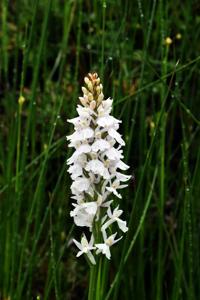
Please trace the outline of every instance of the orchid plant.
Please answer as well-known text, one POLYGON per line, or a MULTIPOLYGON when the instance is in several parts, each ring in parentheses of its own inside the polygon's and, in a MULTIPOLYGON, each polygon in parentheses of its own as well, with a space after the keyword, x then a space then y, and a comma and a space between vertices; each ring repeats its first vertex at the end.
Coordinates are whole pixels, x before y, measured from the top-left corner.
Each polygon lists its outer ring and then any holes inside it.
POLYGON ((123 212, 112 198, 115 196, 120 200, 122 197, 119 191, 128 185, 124 183, 129 180, 130 176, 120 173, 130 168, 122 161, 123 157, 122 147, 125 143, 118 131, 121 121, 111 115, 113 100, 109 98, 104 100, 103 87, 97 73, 89 73, 84 79, 86 87, 82 87, 83 96, 79 98, 81 104, 78 104, 77 109, 78 116, 67 121, 74 125, 74 133, 66 138, 70 141, 69 146, 76 149, 71 157, 66 161, 69 166, 68 172, 71 174, 72 183, 71 188, 73 203, 73 209, 70 214, 77 226, 86 228, 88 237, 90 234, 89 242, 86 236, 86 232, 84 232, 80 242, 73 240, 79 251, 76 256, 78 257, 84 253, 93 266, 96 262, 96 257, 101 254, 105 255, 107 259, 111 259, 111 253, 110 248, 120 240, 122 236, 118 236, 118 229, 124 233, 128 230, 126 222, 120 218, 123 212))

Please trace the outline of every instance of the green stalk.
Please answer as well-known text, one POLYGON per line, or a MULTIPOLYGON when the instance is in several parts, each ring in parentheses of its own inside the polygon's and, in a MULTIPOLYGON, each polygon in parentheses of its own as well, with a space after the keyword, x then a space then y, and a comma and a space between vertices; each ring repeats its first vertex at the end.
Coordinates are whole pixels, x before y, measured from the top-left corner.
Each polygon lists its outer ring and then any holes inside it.
MULTIPOLYGON (((104 254, 100 254, 100 257, 97 256, 96 259, 96 265, 91 265, 90 261, 89 263, 90 267, 89 287, 88 296, 88 300, 104 300, 103 297, 103 291, 102 286, 106 287, 105 286, 105 282, 102 281, 106 279, 104 272, 103 274, 103 269, 102 267, 103 263, 103 259, 102 255, 104 254), (104 277, 102 277, 103 275, 104 273, 104 277)), ((96 244, 101 242, 101 238, 100 234, 101 230, 101 224, 98 220, 98 222, 95 222, 94 230, 93 234, 94 234, 96 244)))
MULTIPOLYGON (((193 247, 193 243, 192 222, 192 217, 191 213, 192 201, 191 184, 190 173, 188 165, 188 161, 189 157, 188 152, 188 144, 186 136, 186 132, 185 123, 183 119, 182 112, 181 115, 181 121, 183 140, 182 148, 183 162, 183 180, 185 191, 185 218, 183 219, 184 223, 186 236, 183 239, 186 243, 182 250, 184 256, 184 251, 186 251, 186 255, 188 262, 188 272, 184 269, 183 273, 187 275, 189 278, 187 294, 187 298, 193 300, 195 299, 195 294, 193 286, 194 279, 195 279, 193 275, 194 273, 194 266, 193 247)), ((178 292, 181 288, 181 285, 179 286, 178 287, 178 292)), ((181 283, 179 279, 179 284, 181 283)))
MULTIPOLYGON (((31 89, 31 97, 29 105, 29 112, 26 126, 25 133, 23 148, 22 159, 23 157, 22 164, 22 170, 25 166, 27 154, 27 145, 29 134, 31 128, 32 134, 32 150, 34 153, 35 145, 35 141, 33 140, 33 136, 35 136, 35 120, 33 117, 35 113, 34 104, 34 103, 36 99, 37 86, 39 78, 39 72, 42 55, 43 50, 47 32, 47 28, 48 22, 51 6, 52 0, 46 0, 47 4, 44 19, 42 26, 42 31, 39 46, 38 52, 36 56, 36 62, 34 67, 34 71, 32 84, 31 89)), ((38 0, 36 2, 34 14, 34 17, 36 12, 38 1, 38 0)), ((32 29, 35 24, 34 18, 33 20, 32 29)), ((29 41, 28 48, 30 45, 30 39, 29 41)), ((32 36, 32 31, 31 29, 31 38, 32 36)))
POLYGON ((16 200, 14 205, 15 209, 14 208, 13 225, 12 223, 13 229, 12 249, 12 253, 11 257, 12 261, 11 274, 11 289, 10 287, 11 293, 13 293, 14 287, 14 275, 16 271, 16 263, 17 243, 17 237, 19 230, 20 206, 21 208, 21 177, 19 176, 20 172, 21 144, 21 131, 22 111, 23 104, 25 100, 25 99, 22 94, 23 81, 23 71, 22 73, 20 95, 18 101, 18 106, 17 127, 17 145, 16 166, 16 173, 15 190, 16 200))
MULTIPOLYGON (((163 287, 163 275, 164 259, 163 255, 164 251, 163 244, 163 229, 164 215, 165 193, 165 142, 166 120, 166 116, 165 112, 162 114, 160 126, 160 146, 158 154, 158 158, 160 163, 160 171, 159 169, 160 174, 159 179, 160 179, 159 186, 159 199, 158 210, 159 214, 158 247, 158 252, 157 256, 158 258, 157 277, 156 282, 157 280, 156 291, 156 299, 158 300, 162 299, 163 287)), ((167 73, 167 64, 169 47, 167 44, 164 50, 164 43, 165 33, 164 26, 163 5, 162 0, 160 0, 159 6, 161 34, 161 53, 162 63, 161 68, 162 66, 161 76, 165 76, 167 73)), ((161 108, 165 97, 166 91, 166 80, 164 80, 161 87, 160 98, 161 96, 161 108)))
POLYGON ((104 57, 105 41, 105 23, 106 13, 106 9, 107 5, 106 4, 106 0, 102 0, 102 15, 103 13, 102 20, 102 33, 101 50, 101 65, 100 76, 103 80, 104 76, 103 76, 104 74, 104 57))
POLYGON ((7 27, 8 23, 7 19, 7 15, 8 7, 7 9, 8 3, 9 2, 5 1, 6 0, 2 1, 1 10, 2 10, 1 14, 2 22, 2 37, 1 35, 2 43, 1 41, 2 47, 2 64, 4 72, 3 75, 5 76, 3 76, 6 82, 7 82, 8 74, 8 49, 7 51, 8 43, 8 29, 7 27))
POLYGON ((96 273, 97 265, 93 266, 91 266, 90 269, 89 284, 88 300, 95 300, 95 291, 96 285, 95 287, 96 279, 96 273))
MULTIPOLYGON (((149 47, 150 39, 152 31, 152 26, 155 15, 156 1, 157 0, 153 0, 152 8, 147 34, 145 41, 145 46, 143 50, 143 58, 141 68, 140 77, 139 90, 143 88, 142 85, 143 85, 144 73, 146 65, 147 59, 147 52, 149 47)), ((140 142, 139 140, 140 146, 140 162, 142 163, 144 156, 144 145, 142 144, 146 144, 146 138, 144 128, 145 130, 145 122, 146 124, 145 117, 145 100, 143 95, 143 99, 141 95, 140 104, 140 125, 139 123, 140 129, 140 142)), ((135 122, 132 122, 130 127, 129 136, 129 141, 127 147, 126 157, 130 157, 132 146, 133 133, 135 126, 135 122)), ((139 99, 137 99, 133 111, 132 118, 134 121, 136 117, 138 112, 139 99)), ((146 28, 144 28, 144 32, 146 32, 146 28)))
MULTIPOLYGON (((35 253, 36 255, 36 251, 38 244, 39 240, 41 237, 42 231, 43 229, 50 211, 51 206, 55 196, 56 190, 57 190, 61 179, 65 170, 65 165, 64 165, 57 182, 52 194, 49 204, 46 209, 45 212, 44 216, 40 225, 39 230, 38 230, 32 247, 32 251, 29 259, 29 263, 23 276, 23 280, 21 280, 21 286, 23 287, 26 281, 32 265, 33 263, 35 253)), ((55 269, 56 271, 56 268, 55 269)))
MULTIPOLYGON (((24 173, 27 173, 32 166, 34 165, 41 159, 45 156, 46 150, 45 150, 42 152, 37 156, 31 162, 25 166, 24 173)), ((63 143, 65 138, 63 137, 51 144, 49 151, 50 149, 51 151, 51 156, 63 143)), ((0 194, 2 194, 9 188, 11 184, 7 184, 3 186, 0 191, 0 194)), ((14 184, 16 180, 16 176, 13 176, 11 179, 11 183, 14 184)), ((24 175, 22 171, 20 171, 18 175, 18 176, 22 177, 20 176, 24 175)))
POLYGON ((77 3, 76 1, 73 2, 67 1, 65 3, 64 11, 63 30, 63 35, 61 48, 58 54, 56 60, 55 58, 55 63, 52 69, 50 75, 49 73, 48 79, 50 81, 58 67, 59 69, 59 76, 57 84, 59 85, 61 81, 64 74, 64 69, 66 62, 67 55, 69 51, 69 45, 68 43, 70 31, 72 27, 73 21, 75 14, 75 10, 77 3))
POLYGON ((56 267, 55 260, 55 249, 53 237, 53 233, 52 216, 52 208, 50 204, 50 244, 51 260, 51 267, 53 276, 55 291, 56 300, 58 300, 60 299, 58 289, 57 277, 56 274, 57 276, 55 265, 56 267))
MULTIPOLYGON (((155 86, 160 83, 164 80, 172 76, 174 77, 174 75, 178 72, 180 72, 184 70, 184 69, 188 69, 190 65, 197 64, 200 60, 200 56, 197 57, 189 62, 189 63, 184 64, 178 68, 177 68, 174 70, 169 72, 164 76, 162 76, 158 79, 147 84, 140 88, 138 88, 138 90, 134 92, 134 97, 135 96, 141 93, 146 90, 153 88, 153 86, 155 86)), ((112 105, 115 105, 113 106, 121 104, 126 101, 130 99, 130 101, 133 100, 131 101, 135 100, 135 102, 137 102, 131 93, 129 95, 122 98, 112 105)), ((176 66, 178 66, 179 62, 179 60, 177 60, 176 66)), ((200 122, 199 120, 196 120, 198 124, 200 122)))
POLYGON ((82 22, 83 14, 82 9, 83 5, 82 0, 79 0, 78 3, 79 4, 78 7, 79 8, 78 15, 77 33, 77 37, 76 44, 77 42, 76 49, 76 54, 75 69, 73 81, 75 85, 75 87, 73 95, 73 99, 72 104, 73 104, 72 108, 72 112, 71 115, 74 116, 75 112, 75 107, 76 107, 75 103, 77 102, 78 86, 78 75, 80 59, 81 46, 81 42, 82 22))
MULTIPOLYGON (((101 300, 101 286, 102 268, 102 253, 100 257, 96 257, 96 265, 92 265, 90 264, 92 263, 88 262, 90 266, 89 286, 88 296, 88 300, 101 300)), ((101 242, 100 239, 100 230, 101 226, 100 222, 95 222, 94 230, 93 234, 94 234, 95 241, 96 243, 101 242)))
POLYGON ((105 299, 105 293, 107 286, 108 277, 109 267, 109 262, 107 258, 104 258, 103 261, 102 275, 102 279, 101 292, 102 300, 105 299))
MULTIPOLYGON (((21 254, 20 258, 19 265, 18 282, 20 282, 22 274, 22 268, 24 256, 25 247, 27 242, 30 225, 33 217, 33 213, 37 202, 38 197, 40 193, 42 180, 43 180, 46 170, 47 163, 48 159, 49 150, 52 143, 53 137, 54 135, 57 118, 57 116, 60 112, 61 106, 62 106, 63 98, 61 98, 59 103, 58 104, 58 108, 56 113, 55 122, 53 123, 51 132, 48 145, 46 151, 43 163, 42 162, 41 170, 39 176, 39 177, 35 191, 34 197, 33 197, 31 206, 29 212, 28 218, 25 230, 24 238, 23 240, 21 254)), ((21 295, 22 290, 21 286, 18 286, 18 298, 20 294, 21 295)))
MULTIPOLYGON (((112 283, 108 293, 105 298, 106 300, 110 299, 110 297, 112 293, 115 288, 119 283, 121 279, 122 273, 122 271, 127 260, 134 245, 137 236, 140 231, 141 227, 139 225, 138 228, 138 233, 136 230, 136 232, 130 246, 130 240, 129 242, 130 234, 131 230, 133 226, 134 217, 134 207, 133 205, 130 216, 129 229, 129 230, 124 243, 123 249, 119 266, 119 269, 112 283)), ((175 68, 172 74, 172 78, 171 78, 167 93, 166 92, 165 98, 162 104, 158 121, 154 130, 153 135, 149 149, 147 153, 146 157, 138 185, 138 186, 135 197, 135 203, 139 197, 141 189, 144 176, 147 169, 150 163, 151 159, 152 152, 154 148, 156 141, 156 137, 157 137, 162 116, 165 110, 165 104, 169 93, 176 69, 177 64, 176 66, 175 64, 175 68)), ((151 193, 149 193, 147 202, 149 206, 149 203, 150 202, 149 197, 151 196, 152 190, 151 193)), ((145 205, 144 211, 146 213, 148 206, 145 205)), ((152 186, 154 186, 155 181, 155 177, 152 183, 152 186)), ((142 214, 142 218, 144 222, 145 215, 142 214)), ((157 173, 157 169, 156 167, 156 171, 157 173)), ((118 286, 117 289, 119 288, 118 286)), ((116 295, 117 297, 117 292, 116 295)))
MULTIPOLYGON (((55 267, 55 272, 57 272, 58 268, 59 270, 61 260, 63 256, 66 252, 70 238, 73 232, 74 228, 74 224, 73 224, 70 229, 67 236, 66 241, 62 249, 61 248, 61 252, 58 259, 57 260, 55 267)), ((46 286, 44 288, 44 295, 43 299, 46 300, 50 299, 49 298, 49 295, 52 283, 53 283, 53 276, 49 277, 51 278, 48 278, 46 286)))
MULTIPOLYGON (((129 240, 129 245, 126 250, 125 246, 122 253, 122 259, 121 259, 118 271, 115 276, 113 281, 107 294, 105 298, 105 300, 113 299, 111 297, 113 290, 117 284, 118 285, 119 285, 122 274, 123 269, 132 251, 133 247, 140 232, 144 223, 148 208, 149 208, 152 197, 152 195, 156 180, 158 171, 158 168, 156 167, 150 189, 146 203, 144 208, 138 225, 134 235, 130 243, 130 241, 129 240)), ((129 238, 126 238, 126 242, 128 239, 129 238)))
POLYGON ((102 283, 101 279, 102 275, 102 254, 100 258, 99 257, 98 265, 98 269, 97 280, 96 295, 96 300, 101 300, 102 298, 101 296, 102 292, 101 287, 102 289, 101 285, 102 283))

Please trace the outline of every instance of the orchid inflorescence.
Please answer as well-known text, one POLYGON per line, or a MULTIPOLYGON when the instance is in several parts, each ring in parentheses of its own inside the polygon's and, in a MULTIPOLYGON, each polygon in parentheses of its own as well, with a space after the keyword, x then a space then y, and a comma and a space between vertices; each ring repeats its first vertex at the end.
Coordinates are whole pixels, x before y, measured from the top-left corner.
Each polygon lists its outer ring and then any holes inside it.
POLYGON ((94 253, 98 254, 103 253, 109 260, 111 256, 110 247, 117 242, 123 237, 116 238, 118 232, 112 233, 116 223, 122 232, 128 231, 126 222, 120 219, 122 212, 112 199, 108 200, 109 196, 113 194, 120 199, 122 198, 118 190, 128 186, 123 183, 129 180, 130 176, 120 173, 119 170, 126 170, 130 167, 122 161, 123 157, 121 148, 125 143, 121 136, 117 131, 121 121, 110 115, 112 108, 113 100, 109 98, 104 101, 103 88, 97 73, 89 73, 84 79, 86 87, 82 87, 83 97, 79 97, 81 104, 77 106, 78 117, 67 120, 74 125, 75 132, 66 138, 70 141, 69 147, 75 148, 75 151, 67 161, 69 167, 68 171, 73 181, 71 186, 72 198, 77 202, 72 204, 74 208, 70 213, 73 218, 76 225, 82 227, 88 227, 91 236, 89 242, 88 241, 85 234, 83 234, 80 242, 73 240, 79 251, 77 256, 86 254, 91 263, 95 265, 95 260, 94 253))

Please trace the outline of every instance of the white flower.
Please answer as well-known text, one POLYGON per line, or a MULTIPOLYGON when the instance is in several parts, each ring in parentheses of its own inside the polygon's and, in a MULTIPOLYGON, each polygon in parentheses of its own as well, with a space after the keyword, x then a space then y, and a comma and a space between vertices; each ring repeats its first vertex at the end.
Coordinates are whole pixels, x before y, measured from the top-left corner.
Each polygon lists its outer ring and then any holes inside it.
POLYGON ((108 132, 110 136, 114 138, 120 145, 124 146, 125 144, 125 143, 121 137, 121 136, 115 129, 111 128, 109 128, 108 132))
POLYGON ((83 167, 87 161, 87 157, 84 153, 82 154, 81 154, 77 157, 76 155, 72 155, 67 161, 67 165, 69 165, 75 163, 75 164, 77 163, 81 165, 83 167))
POLYGON ((90 124, 92 118, 89 115, 87 118, 83 117, 77 117, 66 121, 68 121, 68 122, 73 124, 74 125, 76 130, 85 129, 83 128, 88 128, 90 124))
POLYGON ((120 206, 116 207, 113 211, 113 213, 112 214, 111 209, 112 208, 108 207, 107 214, 110 219, 105 223, 103 224, 102 229, 101 227, 102 232, 106 230, 112 223, 117 222, 118 225, 120 229, 124 232, 128 231, 128 227, 126 225, 126 221, 124 221, 119 218, 120 216, 123 212, 123 211, 118 209, 119 207, 120 206))
POLYGON ((89 153, 91 150, 91 146, 90 145, 85 143, 86 144, 81 144, 76 150, 74 154, 74 155, 78 156, 77 157, 83 153, 89 153))
POLYGON ((72 135, 68 136, 67 135, 67 140, 70 140, 74 142, 80 141, 84 141, 88 139, 93 137, 94 135, 94 130, 90 128, 84 128, 84 129, 74 132, 72 135))
POLYGON ((86 203, 84 201, 85 197, 84 192, 82 193, 80 193, 72 196, 71 199, 73 199, 77 201, 77 204, 81 204, 86 203))
POLYGON ((93 247, 94 239, 92 234, 89 244, 86 237, 84 233, 81 239, 81 243, 80 243, 74 239, 73 240, 73 241, 80 251, 78 252, 76 256, 78 257, 83 254, 86 254, 88 258, 91 262, 92 264, 96 264, 94 257, 91 252, 91 250, 95 249, 94 245, 93 247))
POLYGON ((117 172, 116 171, 116 175, 115 173, 117 179, 120 181, 124 182, 128 181, 131 177, 131 175, 127 175, 117 172))
POLYGON ((110 175, 107 169, 101 161, 97 159, 92 159, 94 160, 90 160, 87 164, 85 168, 87 172, 88 171, 92 171, 95 174, 99 174, 105 179, 109 179, 110 177, 110 175))
POLYGON ((103 151, 110 148, 111 146, 109 142, 103 139, 98 139, 92 144, 91 149, 92 147, 92 151, 97 152, 100 150, 101 151, 103 151))
POLYGON ((122 157, 123 159, 122 150, 118 150, 113 147, 111 148, 105 152, 106 156, 111 160, 120 160, 122 157))
POLYGON ((116 167, 117 168, 122 169, 120 170, 125 170, 129 169, 129 166, 124 163, 124 162, 120 160, 120 161, 117 162, 116 167))
POLYGON ((92 115, 96 115, 97 114, 93 111, 95 110, 93 110, 88 107, 83 107, 80 105, 78 105, 77 110, 77 111, 79 115, 80 116, 85 119, 90 118, 91 118, 92 115))
POLYGON ((75 163, 80 156, 82 154, 86 154, 90 152, 91 150, 91 146, 87 144, 81 144, 70 158, 71 159, 67 160, 67 162, 68 164, 75 163))
POLYGON ((72 204, 75 206, 74 210, 70 212, 70 216, 74 218, 74 221, 77 226, 84 227, 84 226, 88 227, 92 227, 93 220, 95 215, 96 215, 97 209, 97 203, 95 202, 89 202, 85 203, 77 204, 72 204))
POLYGON ((109 237, 104 240, 104 243, 95 244, 95 245, 98 250, 95 252, 98 254, 102 252, 109 260, 111 256, 110 249, 111 246, 119 241, 122 237, 118 238, 120 239, 115 240, 115 238, 117 234, 116 232, 115 234, 113 234, 109 237))
POLYGON ((84 191, 87 191, 88 190, 90 185, 90 181, 86 178, 82 178, 80 177, 76 179, 72 184, 71 189, 73 194, 79 193, 80 191, 80 193, 84 191))
POLYGON ((74 180, 78 177, 82 175, 83 174, 83 170, 81 166, 82 165, 77 164, 73 164, 75 165, 70 166, 68 170, 68 172, 71 174, 71 178, 74 180))
POLYGON ((112 106, 113 100, 109 98, 106 100, 102 101, 97 110, 98 114, 98 116, 100 116, 109 115, 112 109, 112 106))
POLYGON ((96 119, 98 120, 96 121, 99 126, 107 128, 108 127, 110 127, 116 124, 121 123, 121 121, 117 119, 112 116, 108 115, 104 116, 102 116, 96 119))
POLYGON ((112 193, 116 196, 121 199, 122 197, 117 191, 117 189, 122 189, 128 186, 129 185, 120 185, 120 181, 119 180, 115 180, 110 187, 106 187, 107 190, 112 193))

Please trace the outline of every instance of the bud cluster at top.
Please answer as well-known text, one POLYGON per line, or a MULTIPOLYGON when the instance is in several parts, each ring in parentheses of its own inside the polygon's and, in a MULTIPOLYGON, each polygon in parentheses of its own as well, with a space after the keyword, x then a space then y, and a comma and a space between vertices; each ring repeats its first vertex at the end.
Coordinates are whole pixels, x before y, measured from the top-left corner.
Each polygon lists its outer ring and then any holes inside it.
POLYGON ((97 74, 98 73, 92 73, 94 74, 89 73, 88 75, 89 76, 84 78, 85 83, 87 87, 88 88, 82 87, 83 95, 83 97, 79 97, 81 104, 86 107, 90 107, 93 110, 99 106, 102 101, 104 97, 103 92, 103 87, 101 83, 100 84, 100 79, 97 74))

